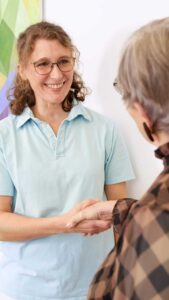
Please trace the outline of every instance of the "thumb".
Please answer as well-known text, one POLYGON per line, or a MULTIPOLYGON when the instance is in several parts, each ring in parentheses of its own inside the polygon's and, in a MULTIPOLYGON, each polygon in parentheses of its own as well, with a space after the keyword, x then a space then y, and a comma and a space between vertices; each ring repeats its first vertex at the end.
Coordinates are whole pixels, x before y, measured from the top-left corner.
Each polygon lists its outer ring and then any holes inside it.
POLYGON ((82 213, 80 212, 75 215, 77 216, 72 217, 68 223, 66 225, 67 228, 71 228, 75 226, 83 220, 85 219, 82 215, 82 213))

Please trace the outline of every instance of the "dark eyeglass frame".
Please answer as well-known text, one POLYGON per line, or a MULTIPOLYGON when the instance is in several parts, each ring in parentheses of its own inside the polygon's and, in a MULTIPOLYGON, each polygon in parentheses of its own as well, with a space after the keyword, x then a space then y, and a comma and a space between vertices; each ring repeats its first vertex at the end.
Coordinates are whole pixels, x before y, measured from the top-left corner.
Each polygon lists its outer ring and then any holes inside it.
POLYGON ((53 62, 47 61, 49 63, 50 71, 48 72, 39 72, 38 69, 38 65, 36 64, 40 64, 44 62, 43 61, 39 61, 33 62, 32 63, 34 66, 34 68, 37 74, 42 75, 46 75, 50 74, 54 67, 54 65, 56 65, 60 71, 64 73, 72 71, 74 67, 75 63, 75 58, 73 57, 61 57, 57 62, 53 62), (67 70, 63 70, 60 64, 58 63, 64 60, 68 59, 66 60, 72 60, 72 66, 71 64, 70 69, 67 70))

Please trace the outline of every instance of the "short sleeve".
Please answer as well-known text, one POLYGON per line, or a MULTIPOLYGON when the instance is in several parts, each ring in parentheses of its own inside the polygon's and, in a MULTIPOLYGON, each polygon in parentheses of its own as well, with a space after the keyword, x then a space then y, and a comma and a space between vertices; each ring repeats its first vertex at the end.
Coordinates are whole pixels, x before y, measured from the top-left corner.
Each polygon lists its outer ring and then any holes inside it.
POLYGON ((129 156, 128 151, 123 138, 116 125, 112 126, 111 131, 109 131, 107 136, 106 143, 106 150, 105 171, 105 184, 113 184, 117 183, 134 179, 135 177, 132 166, 129 156))
POLYGON ((2 151, 1 147, 0 149, 0 195, 13 196, 14 194, 14 186, 9 173, 7 167, 3 152, 2 151))

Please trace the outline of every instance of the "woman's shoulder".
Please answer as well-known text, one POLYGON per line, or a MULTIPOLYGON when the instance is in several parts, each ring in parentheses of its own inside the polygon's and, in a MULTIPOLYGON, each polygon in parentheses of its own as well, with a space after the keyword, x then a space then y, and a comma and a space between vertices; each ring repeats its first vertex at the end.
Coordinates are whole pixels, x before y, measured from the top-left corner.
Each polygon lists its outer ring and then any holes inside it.
POLYGON ((6 127, 10 126, 15 122, 16 116, 12 114, 9 114, 8 116, 0 120, 0 129, 6 128, 6 127))
POLYGON ((0 129, 6 128, 6 127, 10 126, 11 122, 13 118, 12 115, 8 115, 8 116, 0 120, 0 129))
POLYGON ((148 207, 153 209, 158 208, 156 209, 167 210, 169 213, 169 200, 168 202, 169 196, 169 167, 165 168, 164 169, 157 177, 147 191, 143 196, 140 201, 141 206, 148 206, 148 207))
POLYGON ((116 127, 116 125, 115 121, 111 119, 111 118, 106 115, 103 114, 88 107, 84 106, 83 107, 83 108, 87 113, 92 121, 99 124, 103 126, 106 126, 112 128, 116 127))
POLYGON ((158 222, 160 222, 159 227, 161 223, 161 222, 165 220, 166 216, 168 220, 166 224, 169 225, 169 200, 168 202, 169 196, 169 172, 164 171, 166 172, 161 172, 158 177, 157 177, 149 188, 144 194, 141 198, 141 199, 134 203, 130 212, 130 216, 127 223, 129 227, 134 225, 132 224, 138 224, 142 229, 150 227, 151 231, 154 223, 158 224, 158 222))
POLYGON ((15 123, 16 117, 16 116, 9 114, 8 116, 0 120, 0 138, 2 141, 5 137, 5 141, 6 140, 8 136, 8 141, 9 139, 11 134, 16 126, 16 121, 15 123))

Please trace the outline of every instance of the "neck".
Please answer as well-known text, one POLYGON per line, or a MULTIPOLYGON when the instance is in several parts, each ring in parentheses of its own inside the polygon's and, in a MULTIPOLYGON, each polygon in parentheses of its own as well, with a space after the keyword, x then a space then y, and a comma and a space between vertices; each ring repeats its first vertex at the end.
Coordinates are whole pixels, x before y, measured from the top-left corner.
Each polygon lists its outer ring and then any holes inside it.
POLYGON ((169 134, 168 134, 165 132, 158 132, 157 134, 153 135, 154 139, 154 140, 153 144, 157 147, 159 147, 164 144, 168 142, 169 142, 169 134))
POLYGON ((43 106, 42 105, 38 105, 38 103, 34 105, 36 106, 31 107, 33 108, 32 109, 34 116, 41 120, 46 122, 48 123, 55 122, 60 123, 68 116, 68 112, 65 112, 60 104, 48 104, 48 103, 43 106))

